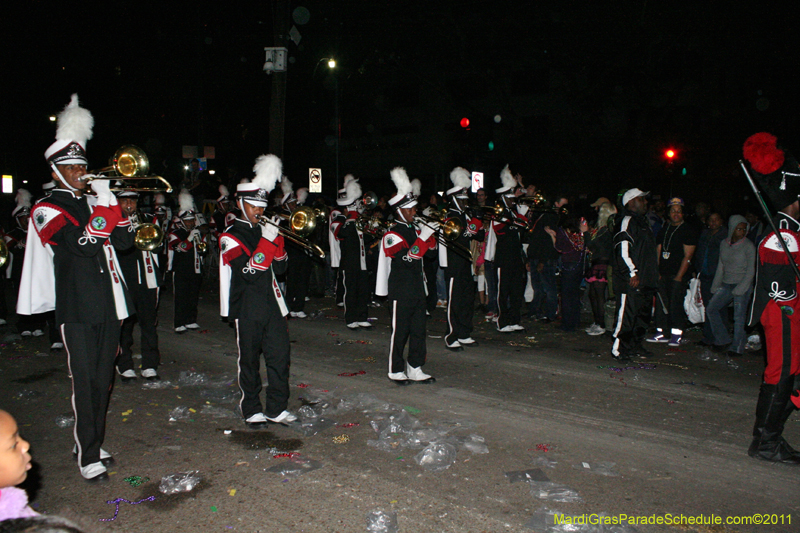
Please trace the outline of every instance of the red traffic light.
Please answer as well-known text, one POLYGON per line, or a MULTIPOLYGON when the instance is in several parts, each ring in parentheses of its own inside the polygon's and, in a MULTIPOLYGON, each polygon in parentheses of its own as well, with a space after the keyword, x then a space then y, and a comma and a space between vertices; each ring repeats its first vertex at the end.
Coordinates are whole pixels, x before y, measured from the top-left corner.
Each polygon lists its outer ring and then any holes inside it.
POLYGON ((460 126, 463 128, 468 128, 470 124, 470 122, 468 118, 465 117, 460 120, 460 126))
POLYGON ((676 152, 672 149, 669 149, 665 151, 665 155, 667 158, 667 159, 671 160, 676 156, 676 152))

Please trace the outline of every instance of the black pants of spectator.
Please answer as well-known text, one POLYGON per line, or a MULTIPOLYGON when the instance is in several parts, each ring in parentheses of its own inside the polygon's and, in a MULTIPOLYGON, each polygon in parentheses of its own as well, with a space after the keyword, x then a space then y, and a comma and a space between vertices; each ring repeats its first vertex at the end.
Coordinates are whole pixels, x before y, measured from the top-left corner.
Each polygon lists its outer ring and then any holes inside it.
POLYGON ((344 302, 344 289, 343 282, 344 268, 339 267, 335 269, 335 301, 337 305, 344 302))
POLYGON ((389 373, 406 372, 405 363, 403 355, 406 343, 410 344, 407 359, 409 367, 419 368, 425 364, 427 352, 426 345, 426 324, 425 297, 416 297, 390 301, 392 313, 392 335, 390 340, 389 361, 389 373))
POLYGON ((289 388, 290 344, 287 321, 276 309, 264 320, 236 319, 237 341, 239 355, 238 362, 238 379, 242 397, 240 403, 241 411, 245 420, 256 413, 262 413, 271 418, 277 417, 288 406, 289 388), (265 406, 263 410, 260 397, 262 382, 259 371, 261 355, 264 357, 268 384, 266 389, 265 406))
POLYGON ((589 297, 593 319, 593 323, 605 328, 605 310, 607 282, 603 281, 588 282, 589 297))
POLYGON ((524 299, 525 279, 525 272, 521 260, 517 263, 497 264, 498 292, 497 304, 499 316, 498 319, 498 330, 510 325, 518 325, 520 322, 520 308, 524 299))
POLYGON ((174 310, 174 328, 186 325, 196 323, 198 310, 199 296, 202 279, 202 275, 194 273, 175 272, 173 278, 174 310))
POLYGON ((120 335, 120 321, 115 320, 99 324, 64 323, 60 327, 68 358, 67 362, 72 378, 72 401, 75 417, 75 437, 77 446, 79 466, 86 466, 100 461, 100 448, 104 440, 107 409, 110 395, 110 387, 113 381, 114 363, 118 351, 120 335))
POLYGON ((141 333, 140 344, 142 359, 141 368, 157 370, 160 362, 160 353, 158 347, 157 318, 158 288, 148 289, 145 285, 137 284, 129 289, 129 295, 132 301, 136 314, 125 319, 122 324, 120 342, 120 353, 117 363, 118 372, 134 369, 132 346, 134 342, 133 332, 135 323, 139 323, 141 333))
POLYGON ((581 303, 581 295, 580 286, 584 275, 583 263, 572 263, 564 262, 561 272, 561 295, 562 317, 561 329, 565 331, 573 331, 580 325, 581 303))
POLYGON ((635 290, 629 288, 627 293, 617 293, 617 318, 613 335, 615 339, 612 348, 612 354, 616 357, 632 357, 642 346, 650 321, 651 311, 654 297, 657 292, 655 288, 643 288, 635 290))
POLYGON ((684 301, 688 286, 689 280, 687 275, 687 279, 682 281, 675 281, 674 279, 662 277, 659 281, 658 293, 661 300, 656 302, 655 323, 656 327, 662 331, 665 336, 670 336, 672 330, 680 330, 682 333, 686 328, 688 319, 684 307, 684 301))
POLYGON ((438 259, 429 259, 423 256, 423 268, 427 290, 426 305, 426 310, 431 315, 436 308, 438 301, 437 289, 436 287, 437 275, 439 268, 438 259))
POLYGON ((311 259, 303 250, 292 250, 288 256, 288 261, 286 273, 286 287, 287 305, 292 312, 300 312, 304 310, 306 295, 307 297, 312 264, 311 259))
POLYGON ((316 298, 323 298, 325 295, 327 286, 326 283, 326 267, 325 263, 317 259, 311 259, 311 266, 310 270, 311 272, 309 280, 309 293, 316 298))
POLYGON ((345 310, 345 323, 350 324, 354 322, 366 322, 368 318, 368 305, 370 300, 369 276, 369 272, 365 270, 355 269, 340 269, 343 273, 342 277, 343 281, 345 310))
POLYGON ((447 269, 445 269, 445 277, 448 294, 447 314, 448 330, 445 339, 446 346, 452 347, 459 339, 466 339, 472 336, 473 326, 472 320, 474 312, 473 308, 475 299, 475 283, 469 270, 459 272, 454 275, 447 269))

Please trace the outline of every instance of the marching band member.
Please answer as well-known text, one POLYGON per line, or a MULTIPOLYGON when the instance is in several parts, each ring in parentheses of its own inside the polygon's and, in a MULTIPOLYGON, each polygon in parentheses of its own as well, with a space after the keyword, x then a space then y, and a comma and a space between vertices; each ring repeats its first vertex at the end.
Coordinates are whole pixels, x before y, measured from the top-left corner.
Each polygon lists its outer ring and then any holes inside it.
POLYGON ((344 292, 345 323, 349 329, 371 328, 372 324, 368 320, 368 307, 370 299, 369 276, 366 263, 366 252, 363 233, 358 227, 357 222, 361 214, 362 202, 362 191, 357 179, 351 179, 346 186, 345 197, 337 199, 337 203, 344 211, 333 221, 336 225, 335 235, 341 246, 340 267, 344 292))
POLYGON ((197 323, 197 312, 199 300, 200 287, 202 282, 202 255, 205 251, 206 241, 200 230, 196 227, 197 221, 197 215, 191 194, 187 190, 182 190, 179 196, 179 205, 180 209, 177 215, 178 222, 168 236, 169 258, 169 270, 173 272, 174 314, 174 326, 176 334, 182 334, 189 330, 195 330, 201 328, 197 323))
POLYGON ((744 155, 764 193, 778 211, 773 221, 788 249, 788 255, 773 230, 758 243, 758 260, 753 302, 749 319, 750 326, 760 321, 764 329, 766 352, 766 366, 757 402, 753 438, 747 454, 757 459, 800 466, 800 454, 789 445, 782 435, 786 423, 790 415, 800 407, 800 351, 797 347, 800 339, 800 298, 797 293, 800 283, 791 264, 800 260, 800 166, 794 158, 777 146, 776 136, 763 132, 749 137, 744 145, 744 155))
MULTIPOLYGON (((19 189, 16 196, 16 208, 11 212, 16 226, 3 235, 9 253, 8 263, 2 276, 12 280, 15 292, 18 290, 23 267, 31 208, 31 193, 24 189, 19 189)), ((43 334, 42 329, 37 329, 36 325, 38 321, 31 316, 23 315, 18 315, 17 327, 22 337, 30 337, 35 330, 38 336, 43 334)), ((5 307, 5 298, 1 304, 5 307)))
POLYGON ((212 216, 210 224, 213 235, 217 237, 231 224, 236 217, 236 215, 232 210, 233 203, 228 188, 221 183, 218 188, 220 195, 217 200, 217 207, 212 216))
POLYGON ((259 156, 254 167, 255 177, 252 184, 242 183, 237 186, 238 205, 242 215, 220 236, 220 315, 234 320, 237 334, 239 386, 242 392, 240 407, 247 426, 254 429, 263 427, 270 423, 288 423, 296 420, 296 416, 288 411, 289 385, 290 343, 286 318, 288 311, 274 275, 286 270, 287 256, 284 250, 284 238, 278 232, 279 217, 274 217, 271 223, 258 224, 267 204, 267 199, 281 174, 282 161, 272 154, 259 156), (265 359, 268 382, 264 409, 260 397, 262 382, 259 372, 261 354, 265 359))
MULTIPOLYGON (((440 257, 439 259, 440 248, 437 240, 426 252, 423 257, 423 270, 426 282, 426 289, 427 293, 426 302, 426 315, 430 317, 435 310, 438 302, 437 285, 437 277, 439 269, 440 257)), ((412 193, 418 201, 421 194, 421 184, 420 180, 415 178, 411 180, 412 188, 412 193)), ((438 211, 435 205, 428 205, 423 211, 422 215, 428 217, 438 215, 438 211)))
POLYGON ((344 199, 347 194, 347 186, 349 182, 355 180, 353 175, 349 174, 344 177, 343 187, 337 191, 337 205, 332 207, 329 216, 329 244, 331 267, 335 273, 335 301, 338 307, 344 307, 343 296, 344 292, 342 284, 343 271, 340 269, 341 253, 340 241, 336 238, 336 234, 340 225, 344 211, 338 207, 338 200, 344 199))
MULTIPOLYGON (((157 313, 159 290, 159 282, 161 278, 157 253, 145 250, 139 250, 135 245, 118 252, 119 262, 126 281, 132 305, 130 309, 137 316, 130 316, 123 321, 120 342, 120 354, 116 366, 123 382, 129 382, 136 379, 132 355, 134 324, 138 321, 141 333, 141 376, 149 381, 156 381, 160 379, 157 372, 160 360, 160 354, 158 346, 157 313)), ((123 190, 117 193, 117 200, 124 214, 131 220, 135 230, 139 222, 137 211, 139 192, 123 190)))
POLYGON ((497 269, 498 287, 497 304, 499 313, 497 325, 498 331, 505 333, 525 330, 520 324, 520 307, 523 301, 525 284, 525 270, 522 257, 522 245, 519 229, 527 224, 526 216, 529 209, 526 205, 517 206, 515 191, 518 184, 507 164, 501 173, 502 187, 495 190, 505 207, 507 213, 504 219, 492 219, 490 239, 487 244, 486 260, 494 261, 497 269))
POLYGON ((417 201, 412 192, 411 184, 405 170, 398 167, 391 171, 392 180, 397 188, 397 194, 390 199, 389 205, 396 210, 395 223, 384 235, 379 259, 376 294, 380 296, 387 296, 392 312, 392 333, 389 352, 389 379, 399 385, 405 385, 411 382, 434 382, 434 378, 422 371, 422 367, 426 361, 426 289, 422 258, 429 247, 435 242, 438 223, 430 222, 417 227, 414 222, 417 201), (403 355, 407 341, 409 345, 407 364, 403 355))
POLYGON ((67 353, 73 387, 72 402, 75 414, 75 450, 81 475, 90 482, 108 479, 106 467, 114 459, 101 448, 105 435, 105 421, 120 335, 120 324, 128 315, 125 284, 113 247, 127 248, 132 244, 134 235, 129 221, 122 213, 106 180, 93 180, 90 186, 97 196, 90 202, 86 194, 88 186, 85 178, 87 163, 85 146, 92 133, 93 119, 90 113, 79 106, 77 95, 73 95, 71 103, 59 114, 56 141, 46 150, 45 157, 59 186, 51 195, 34 206, 30 223, 35 231, 29 231, 17 311, 26 314, 55 309, 67 353))
MULTIPOLYGON (((470 336, 473 330, 472 319, 474 312, 475 288, 473 265, 471 258, 449 246, 441 246, 440 251, 440 266, 444 269, 448 295, 447 313, 448 331, 444 339, 447 348, 456 352, 464 346, 477 346, 477 342, 470 336)), ((453 243, 461 246, 466 250, 470 250, 472 241, 483 242, 485 233, 481 219, 469 216, 465 212, 468 202, 468 190, 471 186, 471 176, 465 168, 457 167, 449 175, 454 186, 446 191, 450 204, 447 219, 457 219, 464 229, 462 233, 453 243)))

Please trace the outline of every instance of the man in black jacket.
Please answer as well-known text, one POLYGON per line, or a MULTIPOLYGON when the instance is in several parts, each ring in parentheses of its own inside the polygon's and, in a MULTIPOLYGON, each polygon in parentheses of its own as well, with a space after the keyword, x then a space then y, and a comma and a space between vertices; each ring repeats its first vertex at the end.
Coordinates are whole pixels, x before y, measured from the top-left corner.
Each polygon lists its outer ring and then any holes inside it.
MULTIPOLYGON (((273 217, 273 223, 258 224, 267 204, 268 190, 260 188, 257 182, 237 185, 238 204, 242 214, 220 237, 220 281, 221 315, 235 321, 238 349, 239 385, 242 392, 240 407, 247 426, 254 429, 263 427, 269 423, 288 423, 296 420, 296 416, 288 411, 289 385, 290 344, 286 317, 288 310, 274 275, 285 272, 287 261, 283 236, 279 235, 278 227, 279 217, 273 217), (265 359, 267 382, 265 405, 263 409, 260 397, 262 382, 259 371, 261 354, 265 359)), ((276 156, 264 156, 279 161, 276 156)))
POLYGON ((614 289, 617 296, 617 320, 613 335, 615 339, 612 348, 612 356, 619 361, 629 361, 633 356, 650 354, 642 345, 650 319, 650 311, 658 283, 658 266, 655 239, 646 218, 647 206, 646 193, 637 188, 632 188, 624 194, 622 200, 625 210, 616 220, 614 240, 614 260, 613 277, 614 289))

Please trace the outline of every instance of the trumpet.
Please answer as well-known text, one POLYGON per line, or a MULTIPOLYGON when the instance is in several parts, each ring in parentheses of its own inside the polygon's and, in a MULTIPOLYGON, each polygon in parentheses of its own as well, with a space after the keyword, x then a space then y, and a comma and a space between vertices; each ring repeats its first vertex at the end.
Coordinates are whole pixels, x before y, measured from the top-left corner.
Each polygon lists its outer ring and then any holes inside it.
POLYGON ((111 192, 122 191, 149 192, 162 192, 171 193, 173 189, 169 182, 163 177, 156 175, 147 175, 149 171, 149 161, 144 151, 135 145, 124 145, 115 152, 110 166, 90 172, 82 181, 89 183, 95 180, 116 180, 135 181, 154 180, 162 187, 131 187, 111 188, 111 192))
POLYGON ((356 221, 356 226, 359 231, 373 234, 374 235, 382 235, 389 229, 389 224, 377 216, 373 215, 368 215, 362 214, 356 221))
POLYGON ((285 238, 297 244, 306 250, 315 254, 321 259, 325 259, 325 253, 318 245, 311 243, 305 238, 313 232, 316 227, 318 215, 315 213, 315 209, 305 206, 300 206, 293 211, 290 215, 286 213, 276 213, 272 211, 265 211, 263 215, 259 217, 259 225, 271 224, 277 227, 281 235, 285 238), (289 221, 290 229, 284 228, 270 220, 274 215, 289 221))
POLYGON ((446 215, 438 211, 434 211, 431 215, 418 215, 415 219, 417 222, 431 228, 433 223, 439 224, 440 233, 437 233, 437 241, 442 245, 450 249, 465 258, 471 260, 472 256, 471 250, 456 241, 462 234, 464 230, 463 225, 460 219, 453 217, 446 217, 446 215))

